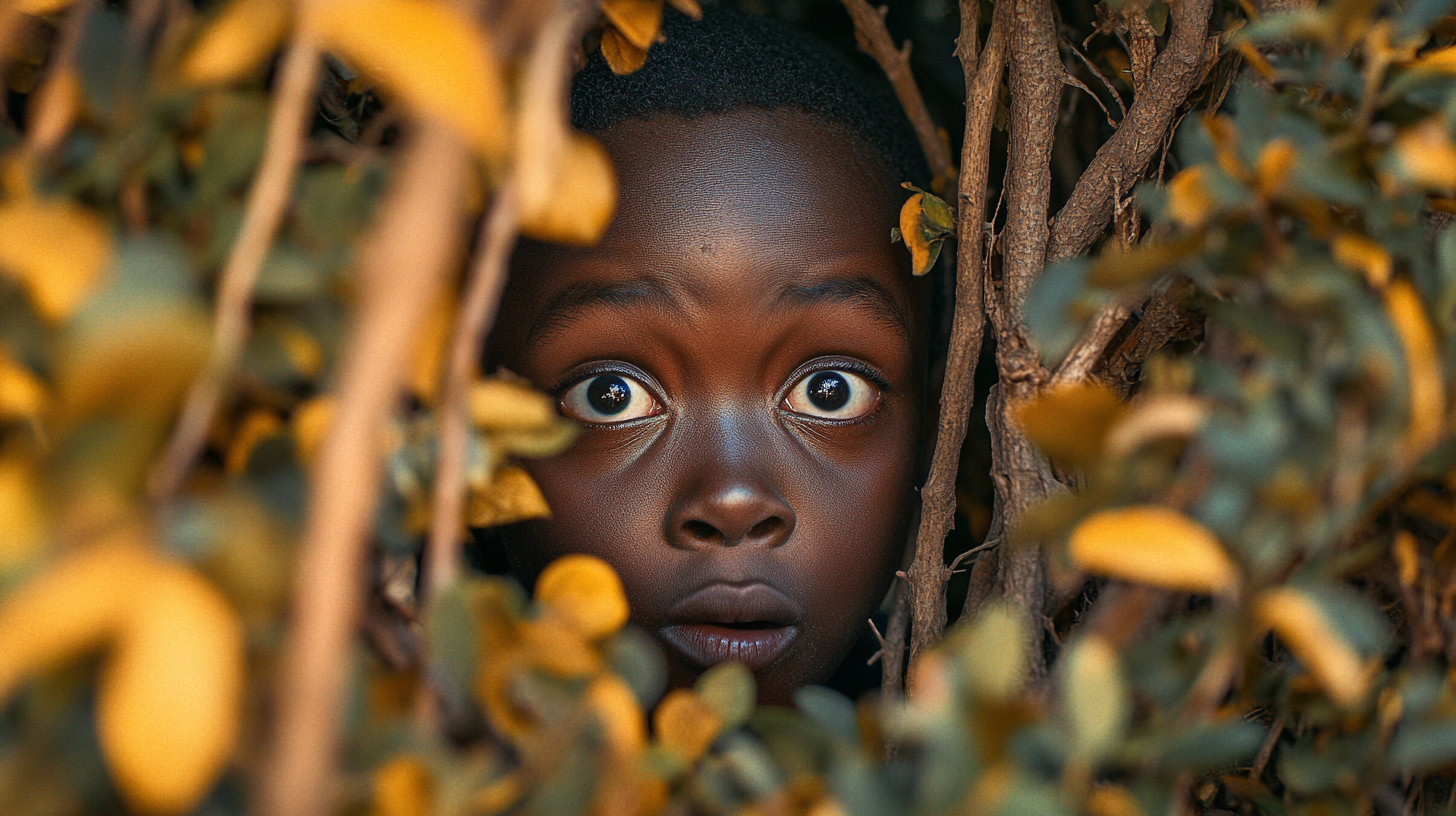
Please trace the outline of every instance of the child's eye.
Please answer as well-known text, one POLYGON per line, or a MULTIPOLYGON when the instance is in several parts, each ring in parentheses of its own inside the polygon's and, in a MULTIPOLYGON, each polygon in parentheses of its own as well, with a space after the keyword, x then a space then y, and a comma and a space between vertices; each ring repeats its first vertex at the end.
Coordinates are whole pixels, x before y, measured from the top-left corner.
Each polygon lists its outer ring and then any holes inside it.
POLYGON ((785 407, 789 410, 802 415, 826 419, 849 420, 857 419, 870 413, 878 403, 880 392, 878 388, 861 376, 843 370, 820 370, 808 375, 794 385, 785 399, 785 407))
POLYGON ((599 424, 617 423, 659 414, 663 410, 646 387, 632 378, 619 374, 609 373, 591 377, 573 386, 562 395, 561 402, 563 411, 571 417, 583 422, 599 424))

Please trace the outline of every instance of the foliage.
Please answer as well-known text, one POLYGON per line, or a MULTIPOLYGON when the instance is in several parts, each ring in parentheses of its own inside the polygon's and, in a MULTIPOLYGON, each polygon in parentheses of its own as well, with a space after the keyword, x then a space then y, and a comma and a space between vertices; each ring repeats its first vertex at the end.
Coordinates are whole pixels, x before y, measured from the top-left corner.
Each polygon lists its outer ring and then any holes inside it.
MULTIPOLYGON (((1206 315, 1200 350, 1171 346, 1150 360, 1130 402, 1109 381, 1056 384, 1012 409, 1021 427, 1076 489, 1034 506, 1002 549, 1044 552, 1056 594, 1078 609, 1047 622, 1008 600, 985 602, 912 665, 913 697, 848 700, 821 687, 801 690, 794 710, 755 707, 751 675, 729 663, 666 695, 657 646, 631 626, 618 579, 598 560, 568 556, 541 575, 533 602, 509 579, 473 577, 435 585, 421 610, 416 567, 425 536, 529 518, 548 511, 516 457, 548 455, 571 443, 575 429, 524 382, 451 374, 451 344, 469 337, 470 297, 441 294, 420 320, 402 399, 378 445, 386 481, 371 527, 367 649, 350 643, 338 812, 379 814, 630 813, 860 814, 1035 813, 1107 816, 1223 810, 1262 815, 1449 811, 1456 794, 1456 609, 1450 387, 1456 368, 1456 231, 1438 229, 1456 209, 1456 23, 1443 2, 1335 3, 1241 27, 1179 132, 1169 184, 1142 184, 1135 204, 1153 223, 1144 237, 1048 267, 1025 306, 1029 329, 1045 361, 1057 360, 1109 303, 1206 315), (1029 631, 1044 624, 1063 635, 1050 676, 1037 679, 1029 631), (463 462, 452 477, 440 449, 451 408, 467 419, 463 462), (464 489, 459 513, 440 520, 434 502, 454 477, 464 489), (1220 106, 1239 59, 1253 72, 1220 106)), ((662 0, 524 4, 484 24, 437 0, 235 0, 196 16, 164 4, 98 5, 30 0, 0 16, 14 99, 0 139, 0 790, 6 814, 264 812, 273 730, 288 727, 271 696, 289 667, 290 608, 320 588, 297 577, 329 440, 353 406, 339 397, 371 281, 367 261, 409 174, 409 139, 439 125, 469 151, 453 219, 487 214, 478 257, 490 257, 490 216, 515 201, 506 233, 590 243, 607 224, 616 186, 601 146, 564 124, 565 65, 584 28, 619 73, 640 67, 659 30, 662 0), (280 49, 324 48, 317 120, 289 130, 280 49), (164 456, 212 381, 227 385, 173 489, 164 456), (241 302, 225 295, 267 207, 256 191, 282 178, 281 192, 241 302), (224 318, 240 302, 250 330, 224 318), (269 164, 292 144, 302 159, 269 164)), ((945 202, 916 190, 900 220, 918 274, 930 270, 957 220, 945 202)), ((1102 3, 1098 23, 1129 15, 1162 37, 1166 4, 1102 3)))

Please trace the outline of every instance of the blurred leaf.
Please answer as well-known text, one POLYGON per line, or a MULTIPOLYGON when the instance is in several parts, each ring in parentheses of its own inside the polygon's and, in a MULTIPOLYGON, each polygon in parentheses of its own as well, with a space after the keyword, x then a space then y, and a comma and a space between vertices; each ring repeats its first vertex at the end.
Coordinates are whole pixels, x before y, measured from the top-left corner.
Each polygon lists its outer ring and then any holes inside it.
POLYGON ((1166 204, 1169 218, 1188 229, 1196 229, 1202 226, 1212 214, 1214 203, 1205 186, 1204 175, 1207 171, 1201 166, 1194 166, 1180 172, 1168 183, 1166 204))
POLYGON ((585 637, 595 639, 614 633, 626 623, 629 611, 626 597, 619 578, 607 563, 596 557, 582 554, 562 556, 550 564, 537 578, 535 594, 537 602, 542 604, 553 614, 568 622, 585 637))
POLYGON ((1419 296, 1411 285, 1403 281, 1395 281, 1386 289, 1386 310, 1399 336, 1406 360, 1409 389, 1410 420, 1405 443, 1411 453, 1421 453, 1444 434, 1445 387, 1436 337, 1419 296))
POLYGON ((1393 266, 1392 259, 1387 251, 1379 244, 1363 236, 1349 233, 1345 233, 1336 237, 1332 245, 1332 249, 1335 259, 1344 265, 1361 273, 1370 286, 1379 289, 1383 288, 1390 282, 1393 266))
POLYGON ((332 397, 320 396, 306 401, 295 408, 292 418, 292 424, 298 457, 305 466, 311 465, 316 457, 332 418, 334 402, 332 397))
POLYGON ((49 320, 58 321, 70 315, 84 297, 93 291, 110 255, 110 239, 106 228, 96 216, 68 202, 23 198, 0 205, 0 271, 16 277, 27 289, 38 311, 49 320))
POLYGON ((1439 120, 1431 119, 1422 124, 1404 131, 1397 139, 1394 146, 1398 170, 1403 177, 1421 186, 1442 189, 1456 187, 1456 145, 1452 144, 1445 127, 1439 120))
POLYGON ((617 206, 618 188, 614 167, 606 150, 591 136, 574 132, 568 135, 565 150, 556 167, 549 183, 538 188, 523 189, 521 195, 520 230, 523 235, 541 240, 581 245, 596 244, 611 222, 617 206))
POLYGON ((625 626, 611 642, 608 657, 613 673, 628 683, 641 707, 649 709, 661 698, 666 686, 666 667, 664 658, 655 640, 643 630, 634 626, 625 626))
POLYGON ((1013 415, 1028 437, 1047 457, 1060 466, 1070 468, 1093 464, 1101 453, 1108 431, 1128 413, 1128 409, 1114 392, 1096 383, 1071 383, 1044 392, 1027 402, 1014 406, 1013 415))
POLYGON ((1177 512, 1161 506, 1144 505, 1099 512, 1086 519, 1072 532, 1068 547, 1073 562, 1082 570, 1132 582, 1191 592, 1218 593, 1232 588, 1239 579, 1234 565, 1216 539, 1207 529, 1177 512))
POLYGON ((286 32, 290 21, 290 7, 284 0, 231 0, 211 22, 181 62, 181 72, 187 81, 197 84, 228 83, 253 73, 278 46, 286 32))
POLYGON ((1289 587, 1278 587, 1265 592, 1255 600, 1255 610, 1258 618, 1265 627, 1270 628, 1281 638, 1334 702, 1349 709, 1361 702, 1368 693, 1371 675, 1355 652, 1340 636, 1315 602, 1301 590, 1289 587))
POLYGON ((503 89, 498 64, 489 43, 475 23, 456 8, 435 0, 325 0, 307 5, 300 23, 303 29, 346 58, 364 74, 378 80, 386 89, 418 114, 434 118, 456 129, 484 158, 503 156, 508 141, 503 89))
POLYGON ((952 652, 959 652, 959 661, 969 680, 969 687, 984 698, 997 701, 1009 700, 1022 685, 1027 676, 1028 666, 1025 644, 1029 642, 1026 622, 1022 615, 1005 603, 995 603, 980 612, 968 628, 957 627, 962 633, 951 641, 952 652))
POLYGON ((610 675, 594 680, 587 692, 588 704, 603 727, 604 740, 609 750, 618 756, 635 757, 646 744, 646 721, 631 688, 618 678, 610 675))
POLYGON ((857 711, 853 702, 841 694, 825 687, 816 685, 803 688, 794 693, 795 708, 821 726, 838 740, 850 744, 857 739, 857 711))
POLYGON ((519 522, 531 519, 549 517, 550 510, 539 488, 524 469, 514 466, 506 466, 497 471, 490 482, 482 489, 473 489, 470 494, 467 512, 467 524, 472 527, 488 527, 519 522))
POLYGON ((601 52, 610 69, 617 75, 626 75, 637 71, 645 64, 647 49, 635 45, 623 34, 613 27, 609 27, 603 31, 601 43, 601 52))
POLYGON ((373 802, 377 816, 431 816, 435 811, 435 781, 429 769, 418 757, 406 755, 395 757, 379 765, 372 774, 373 802))
POLYGON ((0 458, 0 577, 6 576, 10 571, 34 558, 41 550, 46 529, 46 518, 40 486, 31 467, 17 458, 0 458))
POLYGON ((756 684, 752 673, 740 663, 730 662, 711 667, 699 677, 694 687, 702 701, 716 712, 724 729, 733 729, 744 723, 752 713, 756 700, 756 684))
POLYGON ((536 391, 523 381, 492 378, 473 383, 469 395, 470 415, 476 426, 487 432, 540 429, 553 423, 558 416, 554 401, 549 397, 536 391))
POLYGON ((49 400, 46 390, 38 378, 27 369, 13 361, 0 351, 0 421, 21 419, 32 422, 38 421, 49 400))
POLYGON ((718 713, 695 692, 687 689, 674 689, 664 698, 653 715, 654 730, 661 742, 689 762, 695 762, 722 731, 723 722, 718 713))
POLYGON ((1131 716, 1131 702, 1124 683, 1117 653, 1104 639, 1093 636, 1080 639, 1059 663, 1061 701, 1071 732, 1073 751, 1091 761, 1101 757, 1122 739, 1131 716))

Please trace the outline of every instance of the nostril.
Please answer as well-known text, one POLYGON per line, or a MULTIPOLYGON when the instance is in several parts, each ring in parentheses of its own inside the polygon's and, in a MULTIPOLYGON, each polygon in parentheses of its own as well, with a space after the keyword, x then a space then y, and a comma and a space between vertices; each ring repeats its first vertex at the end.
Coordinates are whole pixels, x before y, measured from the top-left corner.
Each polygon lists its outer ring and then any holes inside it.
POLYGON ((787 523, 779 516, 772 516, 761 521, 748 530, 747 534, 747 538, 752 539, 766 538, 780 531, 787 523))
POLYGON ((684 522, 683 529, 696 540, 705 541, 709 541, 720 537, 721 535, 717 529, 708 523, 696 520, 684 522))

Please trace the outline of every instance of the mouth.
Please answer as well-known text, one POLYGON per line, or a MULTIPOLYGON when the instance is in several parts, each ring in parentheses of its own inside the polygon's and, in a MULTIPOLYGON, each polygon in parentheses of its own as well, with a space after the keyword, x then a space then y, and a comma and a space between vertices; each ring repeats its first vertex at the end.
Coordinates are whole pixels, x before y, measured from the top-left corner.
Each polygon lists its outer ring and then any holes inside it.
POLYGON ((669 614, 669 624, 660 630, 660 636, 668 646, 692 663, 704 668, 732 661, 740 662, 753 671, 761 671, 779 660, 799 634, 799 612, 796 604, 776 589, 761 583, 742 585, 716 582, 691 593, 676 605, 669 614))

